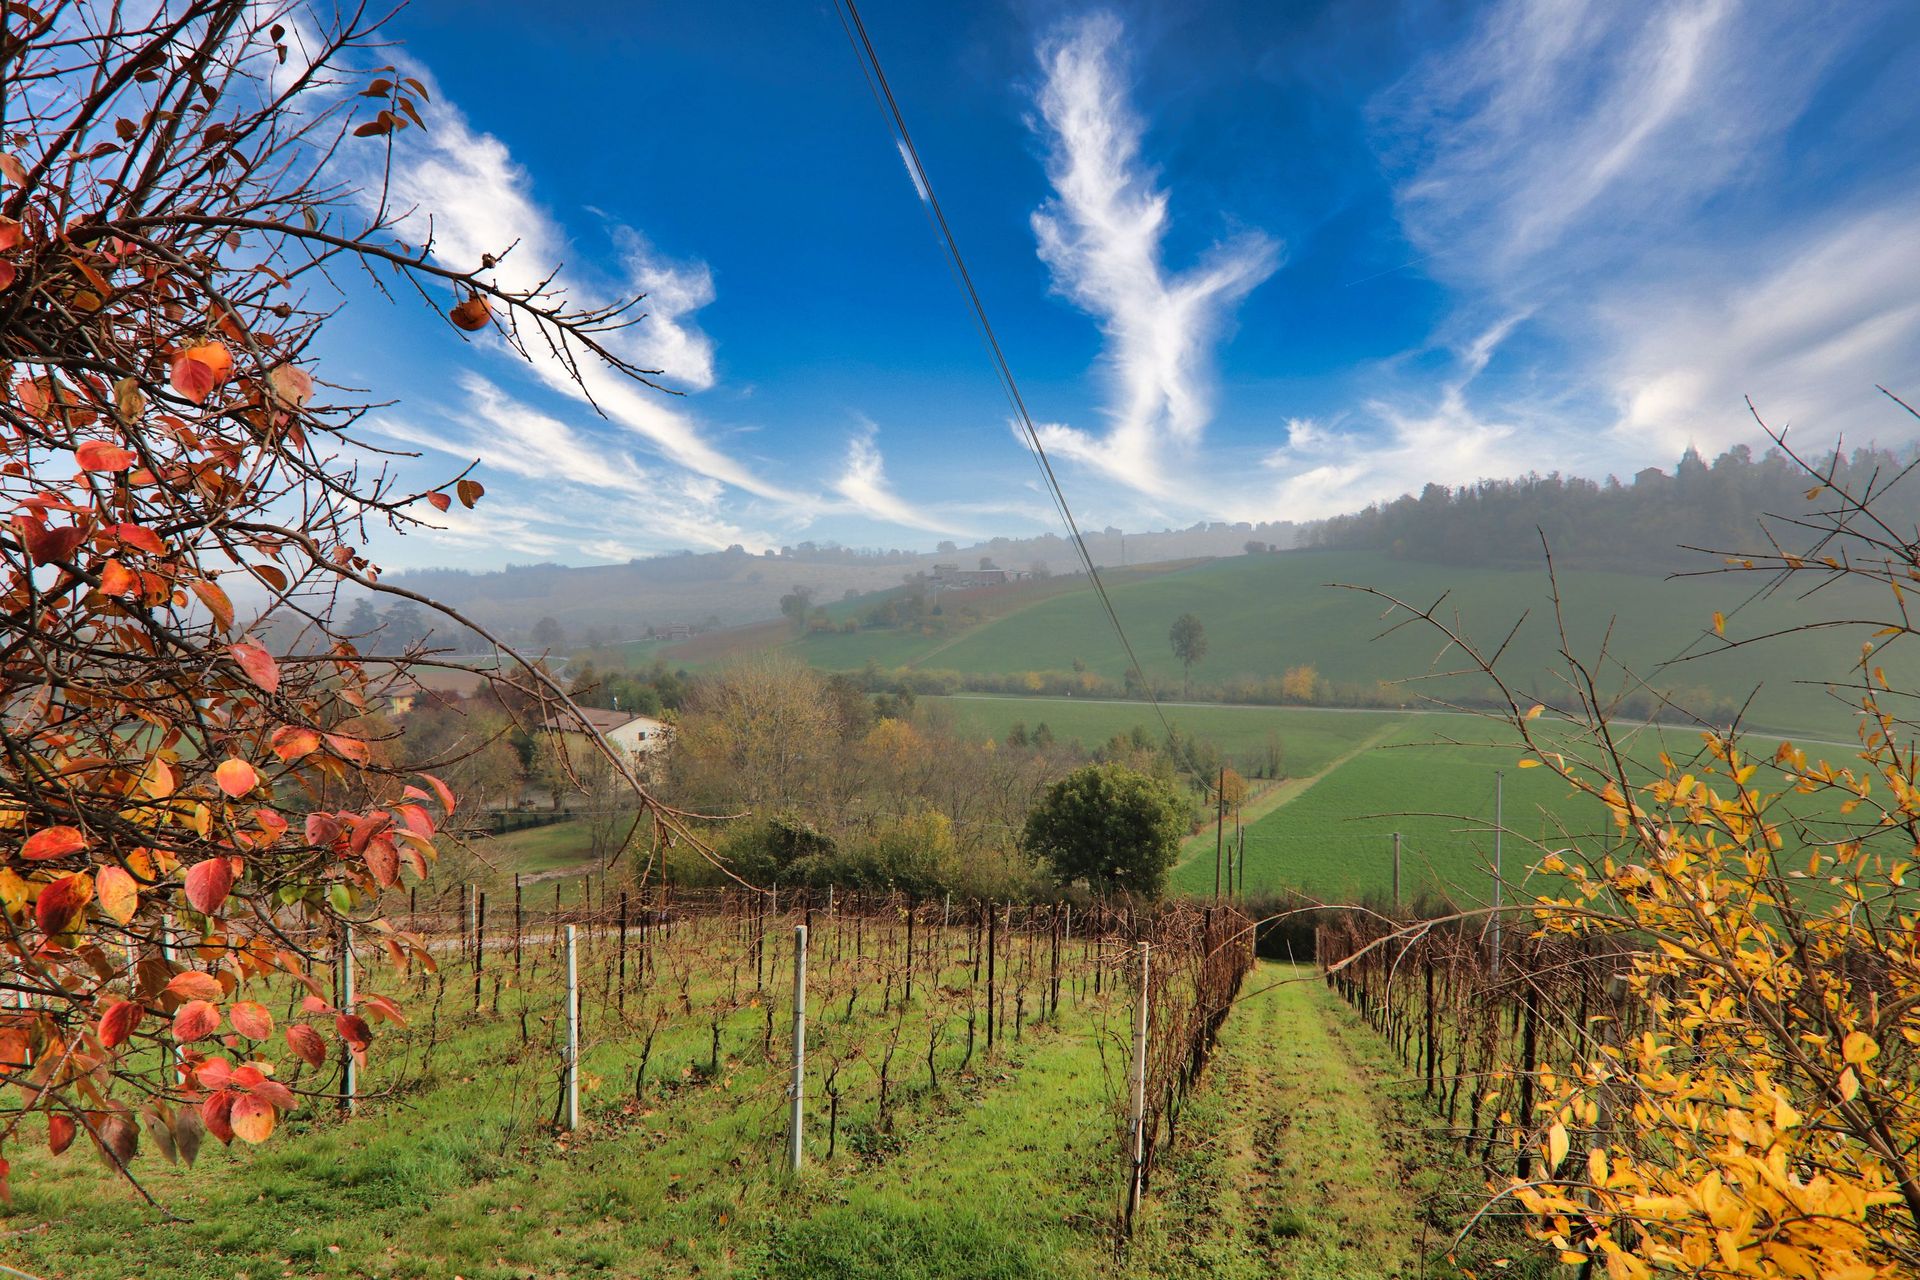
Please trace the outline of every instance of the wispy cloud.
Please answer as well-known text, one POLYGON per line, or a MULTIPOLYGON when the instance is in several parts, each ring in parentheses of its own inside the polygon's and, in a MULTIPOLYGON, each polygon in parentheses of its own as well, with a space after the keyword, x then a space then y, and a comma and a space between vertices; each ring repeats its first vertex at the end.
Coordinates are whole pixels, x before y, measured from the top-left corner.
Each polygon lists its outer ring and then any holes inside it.
POLYGON ((867 422, 863 430, 849 439, 845 467, 833 486, 835 491, 848 501, 856 512, 907 528, 971 537, 976 535, 945 517, 915 506, 901 498, 887 481, 882 454, 877 443, 878 426, 867 422))
POLYGON ((1129 103, 1123 72, 1123 27, 1112 14, 1095 13, 1061 28, 1037 49, 1045 79, 1038 96, 1039 126, 1048 144, 1047 172, 1056 194, 1031 217, 1041 257, 1051 269, 1055 290, 1098 319, 1108 342, 1104 357, 1113 388, 1104 434, 1056 424, 1043 428, 1047 446, 1098 468, 1113 479, 1149 495, 1171 493, 1168 446, 1189 447, 1197 444, 1212 414, 1210 350, 1241 299, 1279 267, 1281 246, 1260 232, 1246 232, 1215 244, 1193 268, 1171 273, 1162 261, 1162 244, 1169 226, 1169 197, 1141 156, 1143 124, 1129 103))
MULTIPOLYGON (((1427 256, 1423 269, 1455 290, 1451 326, 1472 329, 1521 309, 1555 353, 1523 369, 1520 384, 1556 383, 1589 412, 1544 415, 1529 430, 1533 467, 1563 466, 1601 451, 1621 468, 1671 459, 1690 442, 1711 449, 1756 436, 1742 395, 1825 431, 1872 429, 1890 418, 1861 418, 1875 383, 1920 378, 1915 305, 1920 269, 1897 228, 1920 190, 1909 178, 1901 200, 1861 209, 1855 190, 1806 191, 1780 152, 1846 50, 1860 42, 1885 12, 1870 5, 1812 8, 1779 0, 1666 0, 1644 7, 1575 0, 1510 0, 1487 9, 1462 41, 1437 51, 1377 100, 1372 113, 1406 237, 1427 256)), ((1391 401, 1373 406, 1392 440, 1423 415, 1391 401)), ((1515 416, 1489 387, 1495 421, 1515 416)))

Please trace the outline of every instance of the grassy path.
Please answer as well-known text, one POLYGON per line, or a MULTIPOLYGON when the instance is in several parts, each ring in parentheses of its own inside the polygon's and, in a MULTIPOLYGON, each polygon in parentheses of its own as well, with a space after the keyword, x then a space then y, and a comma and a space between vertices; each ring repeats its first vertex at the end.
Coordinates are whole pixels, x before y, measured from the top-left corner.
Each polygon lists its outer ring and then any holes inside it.
POLYGON ((1218 1055, 1186 1118, 1179 1155, 1160 1171, 1146 1251, 1152 1274, 1169 1277, 1274 1277, 1278 1280, 1376 1280, 1415 1275, 1418 1212, 1395 1150, 1398 1140, 1375 1083, 1385 1070, 1375 1039, 1328 992, 1309 966, 1261 965, 1249 978, 1245 996, 1226 1024, 1218 1055))

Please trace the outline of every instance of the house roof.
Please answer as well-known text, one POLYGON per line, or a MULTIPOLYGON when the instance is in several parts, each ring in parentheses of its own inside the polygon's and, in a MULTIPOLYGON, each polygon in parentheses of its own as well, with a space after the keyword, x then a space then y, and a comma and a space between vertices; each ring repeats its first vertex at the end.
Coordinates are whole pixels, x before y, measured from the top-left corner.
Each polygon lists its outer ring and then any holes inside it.
MULTIPOLYGON (((614 731, 639 721, 655 724, 661 723, 651 717, 640 715, 631 712, 592 708, 581 708, 581 714, 594 729, 603 734, 614 731)), ((545 728, 555 731, 579 731, 578 722, 570 716, 556 715, 547 717, 545 728)))

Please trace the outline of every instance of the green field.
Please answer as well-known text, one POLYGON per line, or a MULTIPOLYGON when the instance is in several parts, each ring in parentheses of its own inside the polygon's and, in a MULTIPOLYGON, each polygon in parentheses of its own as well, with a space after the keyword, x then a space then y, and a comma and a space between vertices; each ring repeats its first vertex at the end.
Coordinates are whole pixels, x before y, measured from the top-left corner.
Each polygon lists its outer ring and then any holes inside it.
MULTIPOLYGON (((1299 552, 1216 560, 1161 573, 1108 574, 1111 597, 1144 667, 1165 693, 1180 689, 1181 668, 1168 649, 1166 633, 1175 617, 1191 611, 1205 626, 1210 652, 1192 673, 1197 686, 1223 685, 1236 679, 1276 677, 1292 666, 1311 664, 1326 681, 1359 689, 1412 679, 1404 699, 1480 697, 1488 691, 1480 679, 1418 677, 1458 669, 1462 660, 1424 623, 1383 636, 1382 601, 1328 583, 1368 584, 1427 606, 1446 595, 1445 614, 1490 649, 1527 614, 1501 665, 1512 681, 1544 702, 1557 701, 1558 645, 1545 573, 1430 565, 1364 552, 1299 552)), ((1746 716, 1757 727, 1849 737, 1852 717, 1821 683, 1846 680, 1865 632, 1799 636, 1665 666, 1683 654, 1713 651, 1712 614, 1726 612, 1730 638, 1768 632, 1816 617, 1815 605, 1782 595, 1739 607, 1757 583, 1747 579, 1680 579, 1568 570, 1560 575, 1563 609, 1576 654, 1601 667, 1608 690, 1630 687, 1638 680, 1680 695, 1682 702, 1738 705, 1757 692, 1746 716)), ((956 634, 930 635, 895 629, 794 637, 777 629, 756 631, 754 644, 724 650, 733 658, 771 645, 824 669, 854 670, 868 663, 977 674, 1070 670, 1076 662, 1113 681, 1125 676, 1126 659, 1104 614, 1082 579, 1022 593, 1011 588, 980 623, 956 634)), ((1885 608, 1851 590, 1815 596, 1819 616, 1874 616, 1885 608)), ((1889 674, 1920 678, 1920 667, 1896 655, 1889 674)), ((701 639, 714 653, 726 648, 717 637, 701 639)))

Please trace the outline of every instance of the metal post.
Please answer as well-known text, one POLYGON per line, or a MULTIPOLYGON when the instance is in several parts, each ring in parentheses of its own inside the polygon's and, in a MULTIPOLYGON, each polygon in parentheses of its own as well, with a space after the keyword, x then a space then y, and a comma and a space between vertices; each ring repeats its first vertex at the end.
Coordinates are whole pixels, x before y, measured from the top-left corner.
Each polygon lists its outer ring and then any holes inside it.
MULTIPOLYGON (((341 927, 342 1010, 352 1013, 355 1001, 355 989, 352 944, 352 923, 344 920, 341 927)), ((346 1053, 342 1081, 343 1106, 351 1113, 357 1108, 357 1064, 351 1046, 345 1046, 346 1053)))
POLYGON ((793 1049, 793 1072, 790 1089, 789 1167, 796 1172, 801 1169, 803 1162, 804 1091, 806 1032, 806 983, 808 932, 806 925, 798 925, 794 932, 793 1049))
POLYGON ((1491 972, 1497 979, 1501 966, 1502 853, 1503 815, 1503 771, 1496 769, 1494 850, 1493 857, 1493 912, 1491 918, 1491 972))
POLYGON ((566 1097, 565 1122, 568 1130, 576 1130, 579 1125, 579 1061, 577 943, 576 926, 570 924, 565 927, 566 974, 566 1011, 567 1035, 565 1064, 566 1068, 566 1097))
POLYGON ((1217 786, 1216 864, 1214 899, 1216 903, 1221 900, 1225 800, 1224 783, 1224 765, 1219 770, 1217 786))
POLYGON ((1145 1151, 1145 1107, 1148 1041, 1150 944, 1142 942, 1140 948, 1140 979, 1134 1031, 1130 1126, 1131 1132, 1131 1154, 1127 1206, 1127 1224, 1129 1232, 1142 1198, 1145 1151))
POLYGON ((1401 883, 1401 833, 1396 831, 1392 835, 1392 876, 1393 904, 1396 911, 1400 908, 1402 900, 1401 883))

